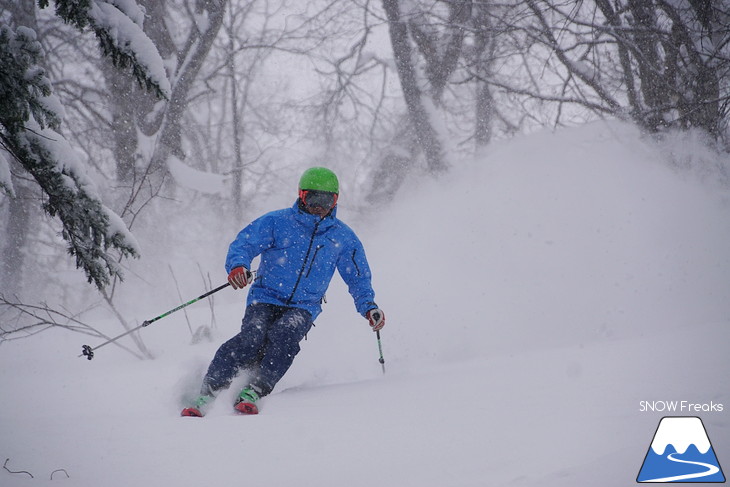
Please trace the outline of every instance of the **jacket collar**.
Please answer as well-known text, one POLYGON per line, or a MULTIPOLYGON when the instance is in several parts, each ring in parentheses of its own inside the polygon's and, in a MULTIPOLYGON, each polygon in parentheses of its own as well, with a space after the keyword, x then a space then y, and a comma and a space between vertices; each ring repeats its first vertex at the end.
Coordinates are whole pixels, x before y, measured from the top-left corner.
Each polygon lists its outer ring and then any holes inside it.
POLYGON ((330 227, 336 223, 336 218, 337 206, 325 217, 321 219, 316 215, 311 214, 305 211, 299 204, 299 199, 297 199, 292 207, 296 220, 303 225, 309 228, 312 228, 319 223, 318 230, 323 230, 330 227))

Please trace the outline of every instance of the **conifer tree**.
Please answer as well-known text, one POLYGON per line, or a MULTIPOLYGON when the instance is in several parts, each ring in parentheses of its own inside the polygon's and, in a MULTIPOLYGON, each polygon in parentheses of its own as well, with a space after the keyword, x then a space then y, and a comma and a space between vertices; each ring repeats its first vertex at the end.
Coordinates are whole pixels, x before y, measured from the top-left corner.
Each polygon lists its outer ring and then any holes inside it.
MULTIPOLYGON (((69 254, 75 257, 77 266, 85 272, 87 279, 101 289, 111 282, 113 276, 122 277, 114 251, 125 257, 138 255, 136 242, 120 218, 103 204, 91 180, 86 175, 80 157, 59 132, 64 110, 52 91, 52 85, 44 68, 44 52, 32 29, 22 26, 14 28, 0 23, 0 144, 5 151, 0 151, 0 187, 12 196, 13 189, 7 156, 15 159, 40 187, 44 196, 43 209, 50 215, 59 219, 62 225, 62 236, 67 241, 69 254)), ((90 27, 98 38, 102 54, 111 58, 118 67, 131 69, 138 82, 160 97, 168 97, 169 83, 165 75, 162 61, 155 47, 142 30, 143 13, 134 2, 107 2, 100 0, 60 0, 55 3, 57 16, 81 30, 90 27)), ((48 0, 38 0, 41 8, 48 6, 48 0)))

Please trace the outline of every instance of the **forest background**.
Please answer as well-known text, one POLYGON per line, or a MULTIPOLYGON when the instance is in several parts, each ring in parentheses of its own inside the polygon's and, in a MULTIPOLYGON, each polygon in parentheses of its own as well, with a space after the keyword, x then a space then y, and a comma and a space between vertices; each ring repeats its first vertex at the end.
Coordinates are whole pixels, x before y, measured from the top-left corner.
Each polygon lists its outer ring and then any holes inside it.
MULTIPOLYGON (((288 0, 133 0, 29 1, 1 0, 0 19, 0 338, 10 341, 55 326, 107 338, 88 317, 113 316, 122 332, 137 325, 128 318, 142 295, 155 297, 142 305, 159 311, 223 282, 222 257, 236 232, 259 213, 294 203, 297 176, 309 165, 329 166, 341 176, 343 216, 366 221, 385 211, 403 188, 445 175, 452 167, 490 150, 490 144, 519 134, 580 124, 597 119, 620 119, 637 125, 645 136, 660 140, 683 132, 718 156, 698 159, 679 155, 671 164, 693 167, 723 185, 727 184, 726 155, 730 145, 728 114, 730 95, 730 10, 725 2, 664 0, 517 1, 341 0, 299 2, 288 0)), ((136 334, 130 352, 143 358, 153 355, 136 334)))

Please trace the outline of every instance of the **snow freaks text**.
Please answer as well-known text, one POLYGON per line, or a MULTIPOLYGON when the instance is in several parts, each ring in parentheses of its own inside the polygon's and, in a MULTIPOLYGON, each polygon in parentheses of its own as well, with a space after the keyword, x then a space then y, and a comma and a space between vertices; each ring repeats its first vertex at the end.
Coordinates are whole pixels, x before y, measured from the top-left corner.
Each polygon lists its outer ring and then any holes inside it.
POLYGON ((724 408, 723 404, 711 401, 708 403, 696 403, 684 400, 667 400, 649 401, 643 400, 639 402, 639 412, 665 412, 688 413, 711 412, 722 412, 724 408))

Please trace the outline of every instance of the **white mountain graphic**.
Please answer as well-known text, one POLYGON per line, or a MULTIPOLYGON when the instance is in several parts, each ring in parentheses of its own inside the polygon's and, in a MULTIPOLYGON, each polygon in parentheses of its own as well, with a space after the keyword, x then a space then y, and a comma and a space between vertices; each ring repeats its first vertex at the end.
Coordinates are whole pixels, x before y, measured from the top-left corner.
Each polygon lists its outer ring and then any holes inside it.
POLYGON ((671 443, 679 454, 685 453, 688 447, 692 444, 696 446, 700 453, 704 454, 710 449, 711 444, 700 418, 696 417, 665 417, 661 421, 651 445, 651 447, 657 455, 663 455, 666 448, 671 443))
POLYGON ((640 483, 647 482, 662 483, 673 482, 725 482, 725 478, 701 419, 697 417, 664 417, 660 422, 636 481, 640 483))

